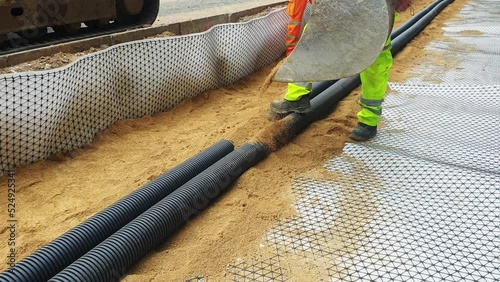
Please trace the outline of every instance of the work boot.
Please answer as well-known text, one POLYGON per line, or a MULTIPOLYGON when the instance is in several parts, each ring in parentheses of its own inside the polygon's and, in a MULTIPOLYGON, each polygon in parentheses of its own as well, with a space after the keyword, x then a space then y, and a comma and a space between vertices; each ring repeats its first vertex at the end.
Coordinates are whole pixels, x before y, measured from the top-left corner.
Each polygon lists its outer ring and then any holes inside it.
POLYGON ((353 130, 350 136, 350 138, 355 140, 358 141, 366 141, 371 139, 376 136, 377 130, 377 126, 370 126, 362 123, 358 123, 358 124, 353 130))
POLYGON ((300 98, 300 99, 296 101, 280 100, 276 100, 271 102, 271 111, 275 113, 281 114, 296 113, 306 113, 310 111, 311 111, 310 99, 309 95, 305 95, 300 98))

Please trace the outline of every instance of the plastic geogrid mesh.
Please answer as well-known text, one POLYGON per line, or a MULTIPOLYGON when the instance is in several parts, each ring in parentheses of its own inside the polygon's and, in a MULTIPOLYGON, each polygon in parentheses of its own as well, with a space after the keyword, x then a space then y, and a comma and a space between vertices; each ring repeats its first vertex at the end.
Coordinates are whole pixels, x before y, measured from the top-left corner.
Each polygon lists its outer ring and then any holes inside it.
POLYGON ((500 86, 430 85, 392 84, 391 89, 396 90, 398 94, 390 95, 386 98, 384 117, 385 122, 380 135, 371 142, 375 145, 381 146, 389 150, 397 151, 432 160, 473 169, 494 172, 499 172, 500 155, 496 136, 500 135, 500 130, 497 126, 500 122, 500 86))
MULTIPOLYGON (((332 160, 326 164, 327 169, 363 179, 368 178, 371 185, 351 185, 355 190, 362 189, 365 200, 356 200, 354 196, 349 203, 363 210, 365 206, 374 206, 371 210, 376 212, 368 213, 366 228, 367 236, 356 238, 356 252, 346 261, 339 260, 336 267, 347 268, 353 281, 367 281, 380 279, 384 281, 407 281, 411 279, 425 281, 433 280, 444 281, 494 281, 500 277, 498 250, 500 246, 500 241, 497 235, 500 230, 500 222, 496 220, 500 205, 500 173, 479 172, 403 156, 358 145, 347 145, 344 151, 344 161, 332 160), (363 166, 370 168, 374 175, 367 175, 363 166)), ((356 212, 350 216, 358 217, 356 212)), ((352 206, 352 211, 359 209, 352 206)), ((348 239, 348 233, 343 236, 348 239)))
POLYGON ((197 95, 205 91, 230 84, 277 59, 284 53, 285 47, 284 39, 288 17, 283 9, 265 16, 245 23, 218 25, 204 33, 166 38, 145 40, 113 46, 103 51, 86 56, 66 67, 49 71, 13 74, 0 76, 0 172, 24 164, 43 159, 54 153, 71 150, 91 142, 97 132, 122 119, 139 117, 156 113, 171 108, 183 100, 197 95))
POLYGON ((426 83, 468 84, 480 84, 499 85, 500 75, 498 71, 500 67, 500 36, 500 17, 496 11, 500 11, 500 1, 492 0, 471 1, 460 11, 460 17, 447 23, 443 30, 447 40, 433 42, 425 48, 433 53, 423 59, 423 64, 415 72, 415 76, 410 78, 410 82, 419 84, 426 83), (434 61, 429 63, 427 59, 431 59, 434 61))
POLYGON ((261 257, 248 261, 243 261, 232 265, 229 271, 232 276, 233 281, 286 281, 283 271, 280 265, 281 262, 279 254, 276 254, 268 258, 261 257))
MULTIPOLYGON (((500 275, 498 250, 500 243, 497 235, 500 231, 497 214, 500 209, 500 174, 474 171, 405 156, 355 144, 348 144, 342 156, 328 161, 324 166, 328 171, 338 176, 333 180, 298 178, 292 186, 292 191, 298 200, 295 204, 298 216, 279 221, 266 235, 266 240, 272 252, 268 257, 238 263, 227 269, 235 281, 290 281, 297 277, 287 276, 290 267, 297 267, 287 257, 287 252, 308 258, 321 269, 317 278, 326 281, 497 281, 500 275)), ((304 270, 310 266, 304 263, 304 270)))

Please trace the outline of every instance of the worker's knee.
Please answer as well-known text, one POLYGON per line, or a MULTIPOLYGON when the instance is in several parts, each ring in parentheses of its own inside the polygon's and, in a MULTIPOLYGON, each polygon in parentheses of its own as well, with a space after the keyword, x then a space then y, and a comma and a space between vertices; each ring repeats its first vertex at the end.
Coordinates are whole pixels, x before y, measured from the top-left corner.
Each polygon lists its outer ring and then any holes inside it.
POLYGON ((367 69, 362 72, 366 74, 367 75, 374 75, 388 73, 393 63, 393 58, 390 50, 386 50, 382 52, 381 53, 373 63, 367 69))

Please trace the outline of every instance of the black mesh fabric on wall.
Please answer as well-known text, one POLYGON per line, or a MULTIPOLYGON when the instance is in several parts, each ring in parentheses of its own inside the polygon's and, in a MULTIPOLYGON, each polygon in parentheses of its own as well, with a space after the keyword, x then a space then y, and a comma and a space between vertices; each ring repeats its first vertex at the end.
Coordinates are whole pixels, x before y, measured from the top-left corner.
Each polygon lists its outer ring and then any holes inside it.
POLYGON ((66 152, 91 142, 98 131, 102 130, 121 119, 136 118, 172 108, 180 102, 206 91, 231 84, 260 68, 275 61, 284 53, 285 47, 284 39, 288 17, 282 8, 264 17, 243 23, 218 25, 206 32, 192 35, 139 41, 117 45, 96 53, 88 55, 65 67, 47 71, 20 73, 0 76, 0 171, 4 172, 17 166, 44 159, 55 153, 66 152))

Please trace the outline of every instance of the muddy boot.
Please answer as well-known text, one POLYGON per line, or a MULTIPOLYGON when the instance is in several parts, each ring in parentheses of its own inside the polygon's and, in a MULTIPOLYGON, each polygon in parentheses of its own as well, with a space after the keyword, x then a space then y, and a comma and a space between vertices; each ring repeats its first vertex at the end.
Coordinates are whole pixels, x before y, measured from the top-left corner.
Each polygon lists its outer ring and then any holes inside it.
POLYGON ((377 126, 370 126, 362 123, 358 123, 357 127, 353 129, 352 134, 351 132, 350 138, 357 141, 366 141, 371 139, 376 136, 377 130, 377 126))
POLYGON ((310 99, 309 95, 304 95, 297 101, 280 100, 276 100, 271 102, 271 111, 278 114, 299 113, 306 113, 310 111, 311 111, 310 99))

